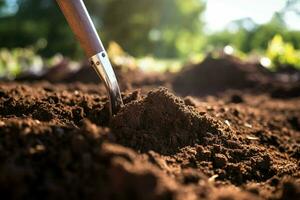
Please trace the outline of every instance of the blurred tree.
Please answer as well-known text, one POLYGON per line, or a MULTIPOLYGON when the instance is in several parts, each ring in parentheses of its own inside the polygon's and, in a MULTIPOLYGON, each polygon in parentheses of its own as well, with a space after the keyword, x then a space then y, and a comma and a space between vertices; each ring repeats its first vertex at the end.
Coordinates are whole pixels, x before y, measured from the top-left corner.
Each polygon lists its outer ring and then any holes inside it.
MULTIPOLYGON (((202 28, 203 24, 200 19, 201 14, 204 10, 204 3, 198 0, 113 0, 95 0, 91 1, 85 1, 95 23, 103 38, 105 44, 112 40, 117 42, 127 51, 135 56, 141 56, 149 54, 164 57, 173 57, 181 55, 185 55, 192 50, 200 50, 202 43, 202 28)), ((14 0, 18 8, 17 12, 13 15, 6 16, 0 18, 0 40, 1 46, 10 47, 23 47, 34 44, 40 47, 44 47, 47 43, 47 48, 41 48, 39 52, 46 56, 50 56, 57 52, 61 52, 66 55, 76 57, 82 54, 63 16, 54 0, 14 0)), ((0 0, 2 6, 9 0, 0 0)))
POLYGON ((191 51, 196 48, 201 48, 201 32, 203 24, 200 19, 201 14, 204 10, 204 4, 198 0, 142 0, 106 0, 109 2, 102 17, 103 21, 103 28, 105 31, 108 40, 114 40, 135 56, 139 56, 152 53, 156 56, 167 57, 174 57, 182 54, 186 54, 188 50, 191 51))
POLYGON ((4 0, 0 0, 0 9, 3 8, 4 4, 5 6, 5 1, 4 0))
POLYGON ((237 20, 230 25, 234 25, 234 31, 229 25, 229 28, 219 32, 211 34, 208 38, 208 44, 212 45, 216 47, 223 47, 226 45, 232 45, 236 48, 242 51, 247 53, 254 50, 259 51, 263 51, 267 49, 268 45, 272 38, 276 35, 281 35, 286 42, 293 44, 295 48, 300 48, 300 31, 290 30, 288 29, 284 20, 283 19, 283 12, 279 12, 274 14, 272 18, 268 23, 260 25, 253 23, 248 23, 251 22, 247 19, 237 20))
POLYGON ((0 31, 1 35, 0 40, 1 45, 11 48, 14 47, 25 47, 31 45, 33 45, 39 49, 39 52, 46 56, 51 56, 59 51, 65 54, 73 56, 78 55, 77 43, 75 42, 71 32, 67 26, 62 14, 58 9, 57 6, 53 0, 16 0, 16 4, 18 9, 15 15, 10 15, 0 19, 0 31))
POLYGON ((251 48, 250 47, 249 42, 249 38, 251 31, 252 30, 257 27, 257 24, 250 18, 245 18, 237 20, 236 20, 232 22, 228 25, 228 29, 226 29, 222 31, 214 33, 209 36, 208 37, 208 43, 211 47, 212 46, 219 48, 222 48, 227 45, 231 45, 241 50, 246 51, 251 48))
POLYGON ((281 13, 285 13, 291 11, 299 15, 300 15, 300 8, 299 10, 300 1, 298 0, 287 0, 284 7, 281 11, 281 13))
POLYGON ((242 49, 243 51, 248 52, 254 49, 265 49, 268 47, 268 43, 276 34, 283 35, 287 32, 287 27, 283 19, 282 14, 278 13, 275 13, 270 21, 266 24, 265 24, 258 26, 249 32, 248 37, 249 41, 246 41, 250 43, 249 44, 248 48, 242 49))
POLYGON ((3 12, 3 8, 6 6, 6 1, 4 0, 0 0, 0 11, 3 12))

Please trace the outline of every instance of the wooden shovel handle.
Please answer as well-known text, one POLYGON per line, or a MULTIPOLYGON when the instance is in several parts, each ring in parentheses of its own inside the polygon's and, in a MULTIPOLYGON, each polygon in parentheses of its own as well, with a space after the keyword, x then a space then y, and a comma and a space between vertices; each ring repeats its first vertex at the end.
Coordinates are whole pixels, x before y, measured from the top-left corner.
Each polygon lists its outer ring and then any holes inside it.
POLYGON ((100 39, 94 26, 94 25, 82 0, 56 0, 59 5, 59 6, 68 22, 72 30, 79 41, 87 56, 91 57, 98 53, 103 51, 104 49, 100 39))

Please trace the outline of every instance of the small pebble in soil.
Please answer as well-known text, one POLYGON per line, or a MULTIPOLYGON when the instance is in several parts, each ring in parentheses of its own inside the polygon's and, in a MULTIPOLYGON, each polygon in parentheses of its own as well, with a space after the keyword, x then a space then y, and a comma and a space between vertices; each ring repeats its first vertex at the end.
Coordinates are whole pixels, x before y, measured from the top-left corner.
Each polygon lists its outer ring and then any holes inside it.
POLYGON ((248 128, 252 128, 252 125, 248 123, 244 123, 244 126, 248 128))
POLYGON ((229 121, 227 120, 224 121, 226 125, 230 127, 231 125, 229 121))
POLYGON ((230 102, 233 103, 240 104, 238 103, 243 103, 244 101, 243 97, 239 95, 235 94, 231 96, 230 102))

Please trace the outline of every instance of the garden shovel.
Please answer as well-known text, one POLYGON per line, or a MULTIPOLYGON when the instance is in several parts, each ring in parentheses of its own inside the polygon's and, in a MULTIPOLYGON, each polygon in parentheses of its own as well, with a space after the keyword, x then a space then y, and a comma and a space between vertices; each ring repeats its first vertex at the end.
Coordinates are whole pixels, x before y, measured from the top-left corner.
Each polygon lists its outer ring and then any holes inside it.
POLYGON ((84 4, 83 0, 56 0, 58 3, 64 15, 76 37, 80 43, 85 52, 89 59, 91 65, 95 70, 98 75, 104 83, 106 88, 110 104, 110 115, 116 114, 116 113, 120 108, 123 104, 118 83, 114 72, 106 52, 98 35, 94 25, 84 4))

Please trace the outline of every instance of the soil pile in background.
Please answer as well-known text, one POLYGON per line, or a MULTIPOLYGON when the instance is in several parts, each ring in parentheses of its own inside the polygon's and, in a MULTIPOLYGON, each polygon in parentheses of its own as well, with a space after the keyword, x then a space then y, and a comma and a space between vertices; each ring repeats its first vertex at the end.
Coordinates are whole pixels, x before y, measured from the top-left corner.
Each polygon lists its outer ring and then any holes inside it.
POLYGON ((268 82, 269 82, 269 72, 261 66, 257 64, 245 63, 234 57, 227 56, 219 58, 213 58, 208 56, 202 63, 190 66, 185 69, 174 77, 173 84, 174 90, 178 93, 184 95, 193 95, 202 96, 221 93, 229 89, 244 89, 258 87, 268 82))
MULTIPOLYGON (((166 82, 166 78, 164 75, 160 74, 151 74, 145 73, 139 69, 129 69, 125 67, 127 66, 114 66, 114 69, 121 88, 121 89, 125 89, 136 88, 143 86, 144 87, 149 86, 156 87, 160 85, 164 85, 166 82)), ((71 83, 72 82, 93 83, 97 83, 101 82, 99 78, 92 67, 86 65, 86 66, 82 67, 79 71, 70 75, 64 79, 59 82, 67 82, 71 83)))
MULTIPOLYGON (((88 84, 97 84, 101 83, 100 77, 96 74, 94 69, 86 62, 82 63, 81 67, 75 71, 70 69, 70 60, 64 59, 58 64, 50 68, 46 69, 40 74, 31 74, 33 73, 26 74, 22 74, 16 78, 16 81, 26 81, 30 82, 43 80, 48 81, 52 83, 71 83, 78 82, 88 84)), ((166 75, 157 73, 146 73, 136 67, 137 68, 130 68, 126 66, 118 65, 114 65, 114 70, 120 86, 121 90, 143 87, 142 89, 146 91, 159 86, 169 86, 168 79, 166 75)))
POLYGON ((299 97, 300 95, 300 82, 296 82, 298 83, 285 85, 280 85, 276 87, 274 87, 271 91, 271 96, 274 98, 283 98, 281 99, 292 98, 299 97))
POLYGON ((300 117, 299 98, 283 100, 273 99, 266 95, 257 96, 242 94, 230 94, 219 99, 212 98, 205 100, 187 98, 181 99, 164 89, 153 90, 144 97, 135 91, 123 95, 125 106, 109 124, 108 117, 107 100, 104 89, 97 94, 90 85, 54 85, 46 83, 27 84, 1 83, 0 89, 0 189, 2 194, 15 199, 160 199, 296 199, 300 196, 299 151, 299 121, 300 117))

